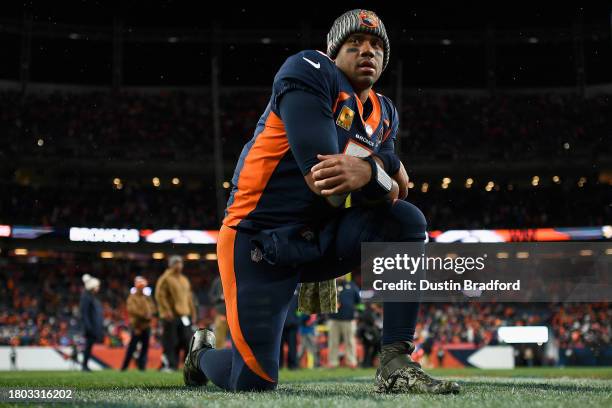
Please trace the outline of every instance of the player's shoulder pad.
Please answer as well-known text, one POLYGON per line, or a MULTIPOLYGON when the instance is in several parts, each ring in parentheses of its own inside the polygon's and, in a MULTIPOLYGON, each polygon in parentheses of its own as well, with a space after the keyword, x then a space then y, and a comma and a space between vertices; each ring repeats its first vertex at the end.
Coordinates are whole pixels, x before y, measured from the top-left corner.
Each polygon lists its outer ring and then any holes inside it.
POLYGON ((391 99, 377 92, 378 97, 381 102, 382 117, 384 122, 384 139, 385 141, 389 135, 394 141, 399 127, 399 116, 396 108, 391 99))
POLYGON ((384 117, 391 122, 397 121, 397 116, 398 116, 396 108, 391 99, 377 92, 378 97, 381 102, 381 109, 382 107, 384 117))
POLYGON ((336 80, 337 74, 337 69, 334 62, 328 56, 322 52, 313 50, 305 50, 289 57, 281 67, 276 76, 276 78, 284 79, 289 78, 312 80, 316 81, 325 80, 336 80))
POLYGON ((299 84, 308 90, 330 99, 331 104, 335 99, 338 87, 338 70, 333 62, 327 55, 322 52, 313 50, 306 50, 290 56, 283 64, 276 75, 274 81, 274 89, 275 93, 281 93, 289 86, 288 83, 299 84))

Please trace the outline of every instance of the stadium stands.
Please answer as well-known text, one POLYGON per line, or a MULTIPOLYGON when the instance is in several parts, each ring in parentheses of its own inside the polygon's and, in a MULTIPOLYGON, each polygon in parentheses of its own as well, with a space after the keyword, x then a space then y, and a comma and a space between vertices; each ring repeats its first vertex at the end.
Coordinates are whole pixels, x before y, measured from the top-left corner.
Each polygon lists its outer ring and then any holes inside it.
MULTIPOLYGON (((211 162, 212 129, 210 101, 205 94, 165 91, 112 93, 85 91, 31 92, 22 100, 16 91, 0 91, 0 131, 14 141, 1 147, 4 194, 0 197, 0 223, 65 226, 218 228, 212 175, 203 168, 211 162), (174 175, 168 175, 154 186, 151 181, 160 163, 171 168, 187 165, 186 175, 173 184, 174 175), (82 164, 75 170, 58 169, 63 162, 78 159, 82 164)), ((599 225, 612 218, 608 196, 609 180, 601 179, 592 166, 610 157, 610 144, 606 136, 612 133, 612 105, 609 94, 599 94, 585 99, 570 95, 544 93, 534 95, 504 94, 493 98, 462 95, 417 95, 406 98, 401 117, 402 156, 414 183, 409 198, 424 210, 432 228, 508 228, 554 226, 599 225), (531 163, 526 169, 509 172, 503 169, 518 162, 531 163), (469 169, 479 162, 490 170, 469 169), (562 165, 552 166, 554 159, 562 165)), ((250 138, 257 120, 267 101, 267 93, 262 91, 241 92, 229 89, 222 99, 221 121, 225 162, 225 177, 229 180, 234 163, 244 143, 250 138)))

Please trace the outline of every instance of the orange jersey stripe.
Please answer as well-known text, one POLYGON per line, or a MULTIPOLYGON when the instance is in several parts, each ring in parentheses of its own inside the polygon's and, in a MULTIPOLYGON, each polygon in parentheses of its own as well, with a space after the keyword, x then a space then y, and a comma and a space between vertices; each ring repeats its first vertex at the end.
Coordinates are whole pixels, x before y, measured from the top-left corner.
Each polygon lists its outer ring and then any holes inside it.
POLYGON ((237 231, 226 226, 222 226, 219 235, 219 239, 217 245, 217 255, 226 307, 226 314, 231 336, 235 346, 248 367, 258 376, 270 382, 276 382, 267 375, 257 360, 252 350, 246 341, 241 330, 238 313, 237 287, 234 266, 234 245, 237 231))
POLYGON ((369 96, 372 101, 373 109, 366 122, 366 123, 370 125, 373 131, 375 131, 379 125, 381 120, 381 107, 379 99, 375 92, 371 89, 369 96))
POLYGON ((350 96, 349 94, 344 92, 340 92, 332 108, 332 113, 334 113, 336 111, 338 104, 350 98, 350 96))
POLYGON ((363 120, 363 104, 357 95, 355 95, 357 105, 361 120, 365 124, 369 125, 374 132, 379 125, 381 118, 381 106, 378 97, 374 91, 370 90, 368 97, 372 102, 373 109, 367 120, 363 120))
POLYGON ((255 209, 272 174, 280 161, 289 149, 289 145, 283 121, 274 112, 270 111, 263 131, 257 135, 257 138, 246 157, 238 179, 237 189, 233 202, 227 211, 228 215, 222 224, 229 226, 235 226, 251 212, 255 209))
POLYGON ((382 142, 386 141, 387 137, 388 137, 392 130, 390 127, 385 133, 383 137, 382 142))

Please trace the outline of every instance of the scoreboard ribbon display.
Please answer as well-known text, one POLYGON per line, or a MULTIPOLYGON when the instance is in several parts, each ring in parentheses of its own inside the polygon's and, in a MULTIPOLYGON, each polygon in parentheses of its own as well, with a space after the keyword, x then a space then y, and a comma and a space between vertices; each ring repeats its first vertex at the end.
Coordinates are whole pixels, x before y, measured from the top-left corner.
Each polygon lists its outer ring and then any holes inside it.
MULTIPOLYGON (((111 243, 123 243, 127 244, 144 243, 159 244, 163 243, 212 245, 217 243, 218 230, 180 230, 162 229, 158 230, 129 228, 97 228, 85 227, 57 228, 46 226, 0 225, 0 238, 13 239, 25 239, 32 240, 44 238, 50 238, 72 242, 111 243)), ((480 242, 484 243, 523 242, 586 241, 607 240, 612 239, 612 225, 591 227, 550 228, 518 229, 470 230, 452 230, 442 231, 438 230, 429 232, 430 241, 445 243, 458 242, 480 242)))

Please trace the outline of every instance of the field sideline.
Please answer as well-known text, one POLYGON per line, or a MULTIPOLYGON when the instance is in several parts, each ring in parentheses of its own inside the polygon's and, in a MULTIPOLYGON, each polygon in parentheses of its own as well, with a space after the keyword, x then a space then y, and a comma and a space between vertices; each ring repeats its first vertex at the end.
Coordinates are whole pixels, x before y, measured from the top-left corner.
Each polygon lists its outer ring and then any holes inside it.
POLYGON ((612 368, 523 368, 514 370, 442 369, 430 371, 437 376, 454 378, 461 382, 464 392, 455 396, 395 395, 380 395, 373 392, 373 369, 350 369, 285 371, 281 372, 281 384, 276 392, 266 393, 227 393, 211 385, 198 389, 187 389, 182 384, 181 373, 160 373, 152 371, 144 373, 133 371, 126 373, 106 371, 85 374, 80 372, 0 372, 0 388, 63 387, 74 388, 76 401, 66 406, 168 406, 237 407, 244 408, 277 406, 282 407, 396 407, 408 405, 422 407, 524 407, 595 406, 612 407, 612 368))

